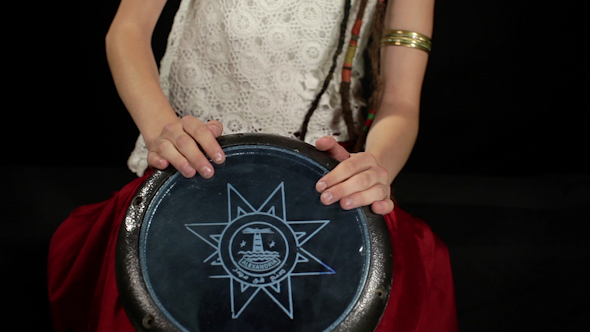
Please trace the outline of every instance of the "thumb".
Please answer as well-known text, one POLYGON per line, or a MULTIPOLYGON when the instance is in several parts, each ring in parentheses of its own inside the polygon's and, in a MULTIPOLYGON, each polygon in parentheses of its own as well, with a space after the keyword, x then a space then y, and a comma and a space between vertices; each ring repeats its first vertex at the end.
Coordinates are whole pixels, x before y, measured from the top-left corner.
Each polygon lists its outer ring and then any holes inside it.
POLYGON ((206 125, 216 138, 222 135, 223 131, 223 127, 222 123, 216 120, 212 120, 208 122, 207 121, 206 125))
POLYGON ((325 151, 329 153, 332 157, 341 162, 349 158, 350 158, 350 153, 343 147, 331 136, 325 136, 320 138, 316 142, 316 148, 321 151, 325 151))

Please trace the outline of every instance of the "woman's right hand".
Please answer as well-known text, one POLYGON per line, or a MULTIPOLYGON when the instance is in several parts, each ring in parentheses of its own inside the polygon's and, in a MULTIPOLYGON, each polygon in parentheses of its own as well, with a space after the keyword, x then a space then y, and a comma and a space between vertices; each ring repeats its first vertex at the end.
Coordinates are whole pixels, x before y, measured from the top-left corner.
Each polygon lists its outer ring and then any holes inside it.
POLYGON ((213 176, 214 170, 205 153, 217 164, 222 164, 225 160, 225 154, 216 139, 223 133, 223 127, 220 122, 213 120, 206 123, 192 116, 185 116, 175 122, 169 123, 163 127, 160 135, 148 146, 149 152, 147 159, 149 165, 158 169, 166 169, 170 164, 174 167, 184 176, 188 178, 195 176, 197 172, 205 178, 209 178, 213 176))
POLYGON ((215 138, 222 134, 223 127, 217 120, 205 123, 190 115, 179 119, 162 90, 159 80, 159 73, 151 45, 153 31, 167 0, 144 1, 140 0, 122 0, 105 39, 108 61, 117 90, 126 107, 146 142, 149 152, 147 160, 150 166, 159 169, 164 169, 171 165, 186 177, 192 177, 198 173, 207 179, 213 176, 214 170, 206 155, 218 164, 225 162, 225 155, 215 138))

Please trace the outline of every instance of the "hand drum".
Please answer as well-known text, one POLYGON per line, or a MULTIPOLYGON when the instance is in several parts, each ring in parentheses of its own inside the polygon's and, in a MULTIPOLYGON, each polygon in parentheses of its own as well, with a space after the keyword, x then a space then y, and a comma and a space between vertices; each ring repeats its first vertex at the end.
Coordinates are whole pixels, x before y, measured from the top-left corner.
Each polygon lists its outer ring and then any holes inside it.
POLYGON ((381 318, 389 295, 392 275, 391 247, 387 229, 382 217, 374 214, 367 207, 346 211, 337 204, 323 206, 314 185, 320 178, 336 166, 337 162, 328 155, 301 141, 272 135, 245 134, 220 137, 219 141, 227 156, 224 164, 215 166, 215 175, 208 180, 198 176, 188 179, 172 169, 154 172, 141 187, 132 201, 120 230, 117 246, 116 274, 121 300, 131 322, 138 331, 188 331, 192 332, 251 331, 285 332, 346 331, 373 331, 381 318))

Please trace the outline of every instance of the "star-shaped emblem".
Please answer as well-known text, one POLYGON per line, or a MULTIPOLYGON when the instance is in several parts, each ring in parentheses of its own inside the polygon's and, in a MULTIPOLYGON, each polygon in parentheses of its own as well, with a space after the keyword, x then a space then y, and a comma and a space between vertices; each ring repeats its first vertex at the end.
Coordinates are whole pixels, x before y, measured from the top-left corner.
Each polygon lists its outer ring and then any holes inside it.
POLYGON ((232 318, 237 318, 259 292, 265 293, 293 320, 293 292, 290 278, 315 275, 334 274, 334 270, 304 248, 306 243, 331 221, 327 220, 288 221, 286 215, 284 183, 280 183, 260 207, 254 208, 229 182, 227 186, 228 198, 228 222, 185 224, 186 228, 211 247, 212 252, 203 262, 217 268, 219 272, 209 276, 211 278, 229 278, 232 318))

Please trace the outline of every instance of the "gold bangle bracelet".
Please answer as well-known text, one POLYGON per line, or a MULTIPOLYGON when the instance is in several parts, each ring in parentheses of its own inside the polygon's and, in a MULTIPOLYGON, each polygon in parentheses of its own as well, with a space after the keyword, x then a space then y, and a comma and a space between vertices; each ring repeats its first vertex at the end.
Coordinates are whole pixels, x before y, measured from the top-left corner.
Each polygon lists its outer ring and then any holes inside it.
POLYGON ((393 41, 393 40, 398 41, 403 41, 409 43, 414 43, 423 45, 426 47, 430 48, 431 44, 422 41, 407 37, 398 37, 390 36, 386 36, 382 38, 382 43, 387 43, 393 41))
POLYGON ((431 49, 429 45, 412 40, 410 40, 399 38, 389 38, 382 40, 381 46, 402 46, 419 49, 428 53, 430 53, 431 49))
POLYGON ((416 32, 401 30, 386 30, 382 36, 381 42, 381 46, 403 46, 412 48, 416 48, 424 51, 430 54, 432 42, 430 38, 422 34, 416 32))
POLYGON ((383 37, 406 37, 422 41, 423 42, 429 44, 431 44, 431 39, 428 37, 422 34, 415 32, 411 31, 399 30, 388 30, 383 33, 383 37))

